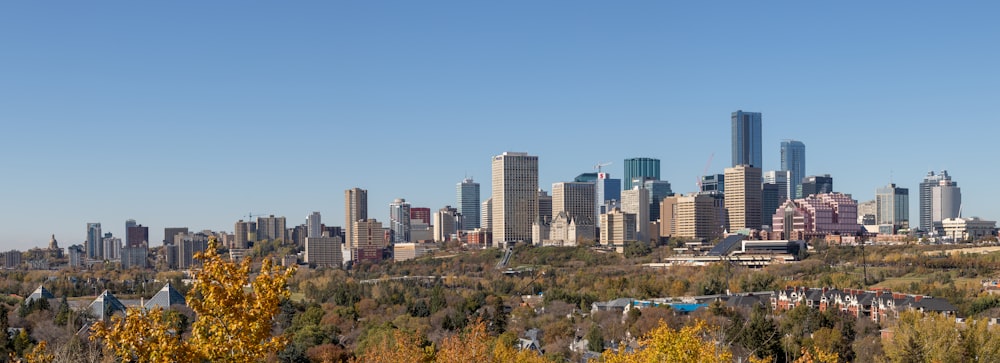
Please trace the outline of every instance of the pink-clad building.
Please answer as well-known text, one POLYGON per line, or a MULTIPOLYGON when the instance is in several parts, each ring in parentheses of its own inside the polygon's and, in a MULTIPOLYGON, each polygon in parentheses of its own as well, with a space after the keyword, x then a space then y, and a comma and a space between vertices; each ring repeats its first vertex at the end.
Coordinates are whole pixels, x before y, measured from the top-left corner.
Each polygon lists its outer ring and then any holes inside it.
POLYGON ((830 234, 852 235, 860 232, 862 227, 857 223, 857 202, 848 195, 841 193, 823 193, 794 200, 787 200, 776 212, 772 218, 774 232, 780 232, 784 235, 788 235, 788 232, 799 231, 812 236, 830 234), (786 225, 790 226, 789 231, 784 230, 786 225))

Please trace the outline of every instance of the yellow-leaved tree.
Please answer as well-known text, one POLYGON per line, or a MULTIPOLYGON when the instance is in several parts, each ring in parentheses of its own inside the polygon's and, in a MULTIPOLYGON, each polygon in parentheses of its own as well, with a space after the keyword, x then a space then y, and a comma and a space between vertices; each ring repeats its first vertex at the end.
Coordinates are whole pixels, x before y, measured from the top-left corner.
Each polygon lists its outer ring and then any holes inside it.
POLYGON ((207 249, 194 257, 202 261, 202 268, 196 272, 192 288, 187 295, 187 304, 196 314, 189 339, 184 340, 169 315, 159 310, 142 311, 137 309, 130 310, 125 317, 114 317, 109 325, 99 322, 93 327, 92 339, 101 339, 112 354, 125 361, 156 362, 242 362, 261 361, 269 354, 278 352, 287 345, 286 337, 272 335, 273 319, 279 311, 279 303, 290 294, 285 285, 295 269, 275 267, 268 258, 263 261, 259 273, 251 279, 251 262, 249 258, 237 263, 223 259, 217 252, 218 242, 214 237, 209 240, 207 249))
POLYGON ((733 361, 733 355, 730 349, 709 338, 711 332, 708 326, 704 321, 699 320, 678 330, 672 329, 661 320, 659 325, 639 341, 640 348, 634 353, 625 352, 624 349, 617 352, 608 350, 603 353, 604 362, 611 363, 652 362, 685 362, 728 363, 733 361))

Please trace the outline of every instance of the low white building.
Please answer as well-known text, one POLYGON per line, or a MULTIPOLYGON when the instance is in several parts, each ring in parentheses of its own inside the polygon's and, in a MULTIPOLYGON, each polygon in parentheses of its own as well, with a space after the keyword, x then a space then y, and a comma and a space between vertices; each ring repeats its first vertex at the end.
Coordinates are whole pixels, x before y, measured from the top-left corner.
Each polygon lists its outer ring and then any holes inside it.
POLYGON ((983 220, 977 217, 965 218, 948 218, 941 221, 940 224, 944 235, 955 240, 962 240, 971 239, 976 240, 992 236, 996 236, 996 221, 991 221, 983 220))

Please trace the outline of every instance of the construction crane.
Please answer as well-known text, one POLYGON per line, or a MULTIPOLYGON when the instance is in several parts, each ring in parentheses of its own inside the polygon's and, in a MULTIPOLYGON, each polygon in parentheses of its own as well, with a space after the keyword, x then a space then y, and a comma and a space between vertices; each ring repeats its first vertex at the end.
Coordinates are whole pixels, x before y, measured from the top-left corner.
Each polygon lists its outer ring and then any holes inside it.
POLYGON ((709 168, 714 157, 714 153, 713 151, 708 159, 702 172, 698 177, 696 184, 698 189, 697 192, 701 192, 702 190, 702 184, 704 177, 706 174, 709 168))
POLYGON ((253 221, 253 218, 256 217, 268 216, 269 215, 268 213, 264 213, 254 214, 251 212, 247 212, 249 213, 245 216, 247 221, 253 221))
POLYGON ((600 163, 600 162, 593 167, 600 173, 602 172, 602 168, 606 166, 608 166, 612 164, 612 162, 600 163))

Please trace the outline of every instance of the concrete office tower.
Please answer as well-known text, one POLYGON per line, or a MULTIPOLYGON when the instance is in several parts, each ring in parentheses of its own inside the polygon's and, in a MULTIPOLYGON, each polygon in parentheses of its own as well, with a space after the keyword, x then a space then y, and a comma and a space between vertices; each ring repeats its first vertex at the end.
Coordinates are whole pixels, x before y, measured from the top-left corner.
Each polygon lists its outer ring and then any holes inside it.
POLYGON ((660 180, 656 180, 644 177, 640 177, 633 180, 633 184, 632 187, 639 187, 648 190, 650 195, 650 203, 649 208, 650 210, 648 214, 650 221, 657 221, 660 217, 660 202, 666 197, 673 195, 671 185, 668 181, 660 180))
POLYGON ((791 182, 788 188, 792 193, 787 195, 789 199, 794 199, 801 198, 804 196, 795 195, 794 192, 798 190, 802 182, 806 175, 806 159, 805 146, 802 142, 794 140, 783 140, 781 143, 781 170, 789 172, 791 182))
POLYGON ((539 189, 537 198, 538 202, 538 218, 544 221, 551 221, 553 217, 553 198, 548 193, 541 189, 539 189))
POLYGON ((392 234, 392 243, 401 243, 410 242, 411 238, 410 234, 411 230, 411 223, 410 204, 405 201, 405 199, 397 198, 389 205, 390 227, 392 234))
POLYGON ((601 215, 600 234, 600 244, 610 246, 621 246, 627 241, 635 241, 639 239, 636 233, 635 227, 637 219, 635 214, 626 213, 617 208, 609 212, 601 215))
POLYGON ((648 178, 654 180, 660 180, 660 159, 642 157, 624 159, 623 190, 628 190, 633 188, 633 182, 639 178, 648 178))
POLYGON ((505 152, 492 158, 492 228, 494 245, 509 241, 523 241, 531 244, 531 226, 539 215, 538 157, 521 152, 505 152))
POLYGON ((961 197, 961 192, 956 182, 951 181, 950 179, 942 179, 939 183, 939 185, 932 188, 932 214, 933 222, 936 224, 946 219, 952 219, 960 217, 961 197))
POLYGON ((444 242, 450 241, 453 234, 462 229, 464 219, 457 208, 454 208, 450 206, 446 206, 436 212, 433 217, 433 241, 444 242))
POLYGON ((481 213, 481 224, 480 229, 492 232, 492 215, 493 207, 492 198, 486 198, 488 199, 482 202, 481 213))
POLYGON ((932 231, 935 227, 935 222, 940 222, 941 219, 934 219, 933 189, 939 186, 942 180, 951 181, 951 178, 946 170, 942 170, 940 174, 936 174, 931 170, 919 185, 919 217, 920 229, 926 231, 932 231))
MULTIPOLYGON (((768 171, 763 174, 763 182, 766 184, 776 184, 778 187, 778 194, 779 204, 787 199, 796 199, 795 195, 796 187, 793 182, 790 171, 785 170, 777 171, 768 171)), ((799 183, 801 185, 801 179, 799 183)), ((771 214, 769 213, 764 216, 771 214)))
POLYGON ((285 236, 286 230, 286 217, 275 217, 273 214, 268 217, 258 217, 256 225, 257 227, 256 241, 272 241, 279 240, 286 241, 287 237, 285 236))
POLYGON ((103 238, 100 223, 87 223, 87 238, 86 249, 87 257, 91 259, 103 259, 103 238))
POLYGON ((306 222, 306 228, 307 230, 306 237, 313 237, 317 238, 322 237, 323 228, 321 220, 321 215, 319 211, 315 211, 307 217, 306 222))
POLYGON ((622 188, 620 179, 611 178, 611 174, 607 173, 598 173, 596 183, 596 198, 595 221, 602 214, 607 212, 620 201, 622 188))
POLYGON ((180 234, 184 234, 188 233, 188 227, 169 227, 164 229, 164 236, 163 245, 174 245, 174 236, 180 234))
POLYGON ((345 191, 345 239, 348 245, 348 249, 353 249, 354 233, 354 223, 360 220, 364 220, 368 218, 368 213, 367 190, 358 188, 353 188, 345 191))
POLYGON ((741 165, 725 169, 725 182, 726 186, 725 199, 725 207, 728 213, 729 231, 736 231, 744 229, 760 229, 762 225, 762 199, 761 170, 756 167, 741 165))
POLYGON ((481 206, 480 193, 480 184, 476 182, 471 178, 466 178, 456 186, 457 198, 457 208, 463 217, 462 230, 470 230, 480 228, 480 210, 481 206))
POLYGON ((342 244, 342 238, 338 236, 329 237, 331 236, 311 237, 306 237, 305 244, 305 251, 304 256, 305 262, 311 266, 339 268, 343 265, 342 244))
POLYGON ((430 208, 424 207, 416 207, 410 206, 411 234, 413 228, 412 224, 424 224, 428 226, 432 224, 432 214, 430 208))
POLYGON ((801 193, 801 198, 807 197, 810 195, 816 195, 826 193, 833 193, 833 178, 828 174, 817 176, 808 176, 802 180, 800 187, 801 193))
MULTIPOLYGON (((555 217, 564 211, 568 217, 583 233, 576 236, 579 239, 593 239, 595 236, 595 228, 599 221, 595 219, 594 210, 596 191, 596 184, 589 182, 561 182, 553 184, 552 205, 552 212, 555 217)), ((543 241, 536 241, 537 244, 543 241)))
POLYGON ((725 192, 725 181, 723 174, 714 174, 710 175, 702 176, 700 190, 702 192, 725 192))
POLYGON ((102 244, 104 249, 102 255, 104 260, 121 260, 122 239, 114 237, 111 233, 105 233, 102 239, 102 244))
POLYGON ((893 182, 888 185, 877 189, 876 198, 876 206, 877 212, 876 219, 878 225, 889 225, 893 226, 893 232, 901 228, 909 228, 909 222, 908 214, 909 210, 909 196, 907 188, 899 188, 893 182))
POLYGON ((366 219, 354 222, 352 228, 354 239, 351 244, 351 254, 354 261, 364 262, 363 261, 376 263, 382 261, 383 252, 388 245, 385 239, 385 232, 382 227, 382 223, 374 219, 366 219))
POLYGON ((762 121, 762 115, 758 112, 746 112, 739 110, 732 113, 732 167, 746 165, 762 169, 762 129, 761 125, 762 121))
POLYGON ((198 233, 186 233, 175 235, 173 244, 177 247, 177 267, 180 269, 187 269, 201 265, 201 260, 195 259, 194 254, 205 251, 208 245, 209 236, 206 233, 198 233))
POLYGON ((635 187, 633 189, 624 191, 622 193, 621 212, 635 215, 635 224, 636 238, 640 241, 649 241, 651 236, 649 229, 650 222, 648 214, 649 213, 650 195, 649 191, 643 188, 635 187))
POLYGON ((877 205, 876 200, 870 200, 858 204, 857 212, 858 216, 857 220, 859 224, 863 225, 876 225, 877 205))
POLYGON ((722 236, 724 221, 721 217, 723 213, 721 204, 717 203, 717 198, 709 194, 698 193, 684 196, 673 196, 665 198, 661 206, 661 236, 711 240, 722 236))
POLYGON ((780 185, 766 182, 762 184, 761 193, 761 201, 762 209, 761 213, 762 219, 762 224, 769 227, 772 226, 772 220, 766 216, 773 215, 780 205, 783 199, 780 198, 779 186, 780 185))
POLYGON ((126 246, 130 247, 143 246, 148 246, 149 235, 148 228, 140 224, 136 224, 135 220, 130 219, 126 221, 126 246))

